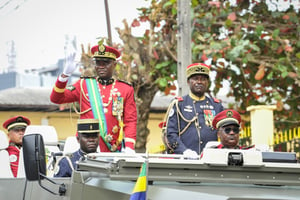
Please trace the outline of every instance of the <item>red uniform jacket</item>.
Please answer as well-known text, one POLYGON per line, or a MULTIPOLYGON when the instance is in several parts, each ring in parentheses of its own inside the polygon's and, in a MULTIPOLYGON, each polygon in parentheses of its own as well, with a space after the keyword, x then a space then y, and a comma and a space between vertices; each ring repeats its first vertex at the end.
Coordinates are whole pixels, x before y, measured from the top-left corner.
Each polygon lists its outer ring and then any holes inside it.
MULTIPOLYGON (((134 149, 134 146, 136 138, 137 114, 136 105, 134 97, 134 91, 133 87, 128 84, 118 80, 110 80, 111 84, 107 85, 103 85, 98 82, 99 90, 102 100, 106 119, 107 127, 107 133, 112 139, 109 143, 113 145, 115 144, 118 138, 120 129, 118 119, 112 114, 113 103, 113 99, 117 94, 123 98, 123 114, 125 145, 127 147, 134 149)), ((57 79, 57 80, 51 94, 50 99, 53 103, 59 104, 75 102, 78 102, 80 106, 80 119, 90 118, 94 118, 93 114, 89 100, 87 88, 85 81, 82 81, 83 79, 78 80, 75 84, 66 88, 67 82, 62 82, 57 79)), ((113 151, 108 148, 101 137, 99 143, 101 152, 108 152, 113 151)), ((121 146, 117 147, 120 151, 121 146)))
POLYGON ((17 177, 18 170, 19 158, 20 149, 17 146, 13 145, 9 145, 7 149, 6 149, 9 155, 11 169, 14 176, 15 177, 17 177))

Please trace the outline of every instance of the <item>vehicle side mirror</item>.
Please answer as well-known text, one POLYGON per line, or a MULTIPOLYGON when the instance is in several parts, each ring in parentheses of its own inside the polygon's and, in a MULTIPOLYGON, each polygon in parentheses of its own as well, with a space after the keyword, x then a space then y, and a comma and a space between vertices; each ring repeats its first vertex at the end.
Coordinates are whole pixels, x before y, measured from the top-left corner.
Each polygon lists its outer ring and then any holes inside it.
POLYGON ((22 143, 23 149, 23 154, 24 160, 25 172, 27 180, 31 181, 35 181, 39 180, 43 178, 44 177, 39 175, 45 175, 46 173, 46 168, 45 153, 43 137, 39 134, 28 134, 30 135, 25 135, 23 138, 23 145, 22 143))
POLYGON ((26 179, 30 181, 38 181, 40 186, 44 189, 51 193, 55 195, 65 195, 66 191, 66 188, 65 184, 61 184, 57 183, 50 179, 46 177, 46 167, 45 152, 44 143, 42 135, 38 134, 28 134, 30 135, 25 135, 23 138, 23 153, 24 163, 25 169, 26 179), (48 180, 50 182, 54 184, 59 185, 58 193, 51 190, 43 185, 42 184, 42 179, 48 180))

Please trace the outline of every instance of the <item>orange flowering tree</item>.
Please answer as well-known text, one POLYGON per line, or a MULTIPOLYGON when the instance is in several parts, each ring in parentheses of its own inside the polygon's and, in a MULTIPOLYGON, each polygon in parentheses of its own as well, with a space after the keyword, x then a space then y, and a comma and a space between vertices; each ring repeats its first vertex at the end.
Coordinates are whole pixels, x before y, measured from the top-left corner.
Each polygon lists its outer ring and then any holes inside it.
MULTIPOLYGON (((275 128, 291 128, 299 125, 300 107, 300 37, 299 14, 289 1, 287 8, 283 9, 274 0, 268 5, 265 1, 247 0, 238 0, 231 4, 227 1, 191 0, 192 46, 192 62, 210 62, 212 69, 216 74, 214 82, 215 86, 212 92, 216 95, 223 86, 224 82, 228 80, 230 87, 226 96, 235 98, 236 103, 230 106, 245 114, 247 106, 256 105, 276 104, 278 108, 275 112, 275 128)), ((165 91, 167 95, 170 89, 174 89, 173 80, 182 74, 177 74, 177 41, 176 37, 177 31, 177 0, 152 0, 148 8, 139 8, 139 16, 130 24, 124 21, 124 29, 118 29, 119 34, 124 43, 122 61, 122 66, 119 70, 119 74, 124 74, 124 78, 133 83, 138 101, 139 117, 137 148, 144 149, 148 133, 147 124, 151 103, 155 94, 158 90, 165 91), (137 37, 132 34, 132 29, 138 29, 142 23, 147 23, 149 27, 142 36, 137 37)))

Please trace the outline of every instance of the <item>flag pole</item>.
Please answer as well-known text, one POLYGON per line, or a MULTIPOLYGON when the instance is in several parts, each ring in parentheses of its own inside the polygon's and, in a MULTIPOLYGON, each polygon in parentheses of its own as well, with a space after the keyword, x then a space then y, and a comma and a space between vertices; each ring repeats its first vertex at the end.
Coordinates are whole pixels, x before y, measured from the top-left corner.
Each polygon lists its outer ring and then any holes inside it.
POLYGON ((147 200, 147 196, 148 186, 148 177, 149 163, 149 154, 147 150, 146 151, 146 156, 145 160, 146 166, 146 187, 145 200, 147 200))

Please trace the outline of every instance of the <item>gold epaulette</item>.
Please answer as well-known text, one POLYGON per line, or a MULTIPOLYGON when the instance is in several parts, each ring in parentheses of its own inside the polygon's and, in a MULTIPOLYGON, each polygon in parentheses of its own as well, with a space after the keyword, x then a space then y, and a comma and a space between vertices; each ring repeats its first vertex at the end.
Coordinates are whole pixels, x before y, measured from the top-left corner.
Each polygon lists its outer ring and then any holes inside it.
POLYGON ((118 81, 126 84, 130 86, 131 86, 133 85, 129 82, 123 80, 117 79, 118 81))

